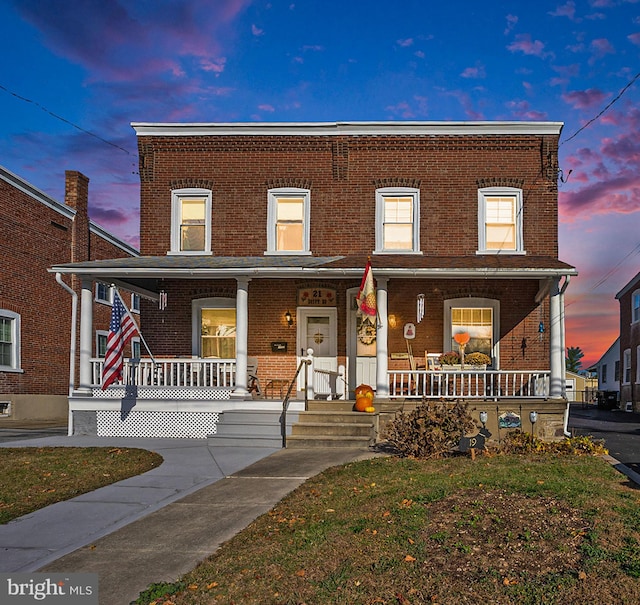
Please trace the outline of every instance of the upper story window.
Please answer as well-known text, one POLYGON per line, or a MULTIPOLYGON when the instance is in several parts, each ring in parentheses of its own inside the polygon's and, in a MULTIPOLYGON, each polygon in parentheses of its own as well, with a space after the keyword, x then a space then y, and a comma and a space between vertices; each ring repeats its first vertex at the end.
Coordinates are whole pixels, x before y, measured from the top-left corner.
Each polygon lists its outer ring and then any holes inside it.
POLYGON ((292 188, 269 189, 268 196, 267 241, 267 254, 310 254, 310 191, 306 189, 292 188))
POLYGON ((479 221, 479 244, 478 253, 498 253, 502 252, 517 253, 524 253, 522 229, 522 189, 507 187, 491 187, 478 190, 479 221))
POLYGON ((97 281, 95 288, 95 300, 102 303, 107 304, 112 304, 113 300, 113 291, 111 287, 106 284, 97 281))
POLYGON ((632 298, 632 322, 636 322, 640 321, 640 290, 638 290, 633 293, 632 298))
POLYGON ((419 230, 419 189, 404 187, 376 189, 376 253, 420 253, 419 230))
POLYGON ((3 309, 0 309, 0 370, 4 371, 19 370, 21 362, 20 357, 20 315, 14 312, 3 309))
POLYGON ((190 188, 172 191, 171 242, 170 254, 211 254, 211 228, 212 206, 212 195, 210 190, 190 188))

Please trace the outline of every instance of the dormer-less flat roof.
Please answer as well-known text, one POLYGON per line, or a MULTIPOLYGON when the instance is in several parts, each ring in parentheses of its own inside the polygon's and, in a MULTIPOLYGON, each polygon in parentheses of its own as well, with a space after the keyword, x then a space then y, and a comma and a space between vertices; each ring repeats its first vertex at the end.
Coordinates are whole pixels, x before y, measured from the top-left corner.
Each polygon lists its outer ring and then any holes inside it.
POLYGON ((289 136, 298 136, 302 135, 317 136, 360 135, 364 136, 397 135, 427 136, 432 135, 559 135, 563 126, 563 122, 493 121, 463 121, 459 122, 445 121, 422 122, 414 121, 389 121, 385 122, 306 122, 212 123, 157 123, 131 122, 137 136, 289 136))

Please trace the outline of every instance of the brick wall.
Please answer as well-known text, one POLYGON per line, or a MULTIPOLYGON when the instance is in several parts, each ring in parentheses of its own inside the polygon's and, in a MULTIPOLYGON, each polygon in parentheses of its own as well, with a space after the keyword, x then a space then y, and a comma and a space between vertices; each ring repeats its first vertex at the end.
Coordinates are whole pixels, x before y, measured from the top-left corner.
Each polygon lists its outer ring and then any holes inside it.
POLYGON ((626 402, 632 402, 635 411, 640 410, 640 385, 636 383, 636 377, 638 364, 637 347, 640 346, 640 322, 632 323, 632 297, 634 292, 640 288, 640 278, 635 284, 631 283, 625 287, 627 292, 619 298, 620 312, 620 405, 625 410, 626 402), (630 384, 624 384, 624 351, 628 349, 631 351, 631 361, 630 384))
MULTIPOLYGON (((128 256, 123 250, 93 233, 89 236, 89 224, 87 214, 88 179, 78 172, 68 171, 65 186, 68 206, 76 210, 75 221, 0 178, 0 241, 2 245, 2 273, 0 277, 0 307, 20 314, 21 324, 21 373, 0 372, 0 394, 64 395, 68 393, 71 308, 71 296, 55 281, 55 275, 46 271, 53 265, 76 261, 128 256)), ((95 304, 94 317, 94 328, 108 329, 110 307, 95 304)), ((80 295, 79 283, 66 279, 80 295)))
POLYGON ((170 248, 171 189, 208 184, 213 191, 213 253, 217 255, 260 255, 266 250, 267 188, 278 186, 302 186, 311 189, 311 249, 315 255, 369 253, 375 248, 375 189, 387 185, 419 186, 421 199, 421 249, 428 255, 475 254, 478 244, 478 212, 477 191, 480 186, 513 185, 524 190, 524 244, 528 254, 557 257, 557 195, 555 177, 547 178, 548 158, 557 156, 557 136, 486 136, 287 136, 163 137, 151 136, 139 137, 141 176, 141 252, 146 255, 163 255, 170 248))

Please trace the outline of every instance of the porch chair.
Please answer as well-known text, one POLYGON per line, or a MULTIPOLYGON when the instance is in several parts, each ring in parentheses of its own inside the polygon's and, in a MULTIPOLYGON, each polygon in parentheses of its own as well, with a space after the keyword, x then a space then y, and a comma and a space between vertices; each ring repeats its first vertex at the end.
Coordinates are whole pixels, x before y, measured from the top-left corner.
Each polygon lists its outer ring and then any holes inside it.
POLYGON ((247 357, 247 384, 249 393, 253 393, 255 391, 258 396, 262 397, 263 393, 257 373, 258 367, 258 359, 255 357, 247 357))
MULTIPOLYGON (((426 378, 428 382, 428 387, 431 395, 442 395, 442 382, 443 374, 440 373, 428 374, 426 378)), ((427 370, 434 372, 442 372, 442 366, 439 359, 441 355, 440 353, 430 353, 425 350, 425 362, 427 370)))

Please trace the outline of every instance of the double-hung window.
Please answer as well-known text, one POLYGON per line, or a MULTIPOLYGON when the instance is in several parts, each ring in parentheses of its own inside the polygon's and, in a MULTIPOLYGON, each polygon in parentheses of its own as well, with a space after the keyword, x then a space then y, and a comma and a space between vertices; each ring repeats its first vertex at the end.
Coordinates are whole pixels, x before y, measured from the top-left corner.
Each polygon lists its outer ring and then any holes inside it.
POLYGON ((490 187, 478 190, 478 211, 479 253, 524 253, 522 227, 522 190, 508 187, 490 187))
POLYGON ((3 309, 0 309, 0 371, 16 371, 20 369, 20 315, 14 312, 3 309))
POLYGON ((106 284, 101 282, 97 282, 95 288, 95 300, 98 302, 111 305, 113 302, 113 291, 111 287, 106 284))
POLYGON ((268 190, 267 245, 267 254, 310 254, 310 191, 306 189, 294 188, 279 188, 268 190))
POLYGON ((376 190, 376 253, 420 253, 419 230, 419 189, 399 187, 397 188, 382 188, 376 190))
POLYGON ((631 380, 631 349, 626 349, 623 353, 623 384, 630 384, 631 380))
POLYGON ((210 190, 193 188, 172 191, 171 236, 171 254, 211 254, 211 228, 212 206, 212 194, 210 190))

